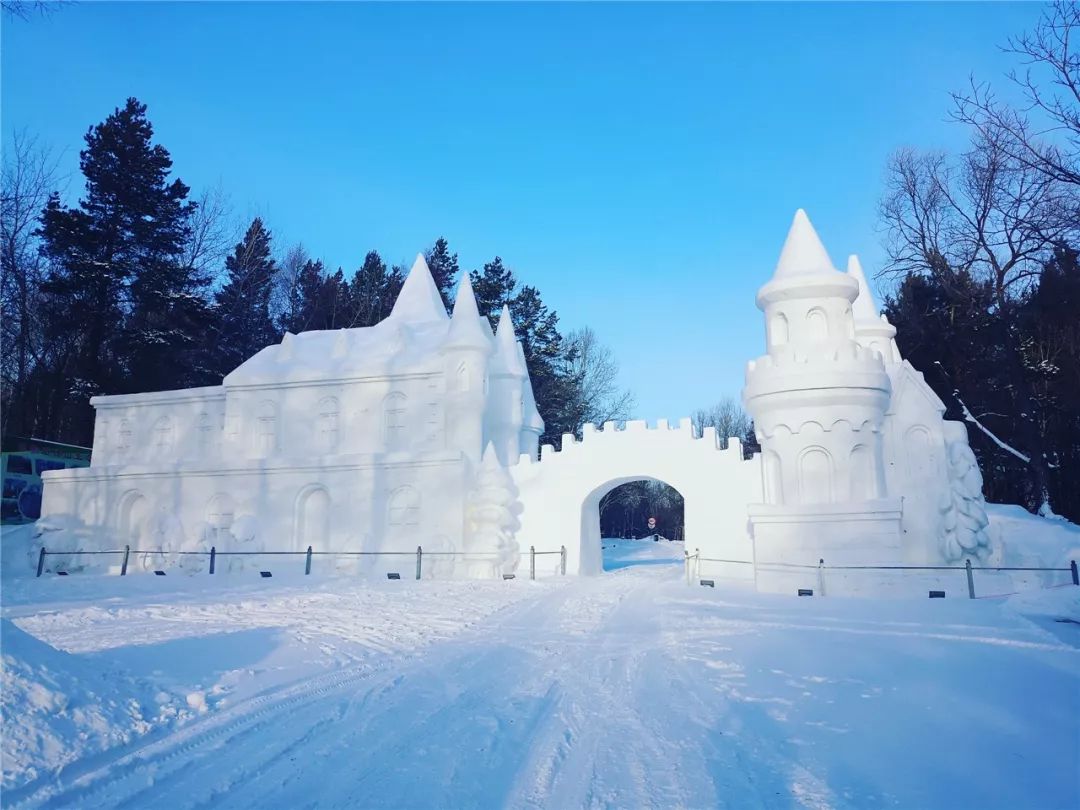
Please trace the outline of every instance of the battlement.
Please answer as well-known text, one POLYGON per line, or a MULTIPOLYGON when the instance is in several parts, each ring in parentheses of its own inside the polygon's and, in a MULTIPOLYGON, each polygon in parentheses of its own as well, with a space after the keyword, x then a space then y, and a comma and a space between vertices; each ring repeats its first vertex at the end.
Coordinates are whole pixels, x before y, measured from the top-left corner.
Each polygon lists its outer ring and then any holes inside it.
POLYGON ((876 369, 884 367, 880 354, 851 340, 831 349, 817 350, 789 346, 780 351, 763 355, 754 360, 748 361, 746 371, 747 377, 756 372, 761 372, 775 369, 790 372, 804 370, 835 370, 838 365, 861 366, 870 365, 876 369), (806 367, 801 369, 792 367, 806 367))
POLYGON ((621 424, 614 421, 607 421, 600 429, 593 423, 587 423, 583 426, 581 439, 571 433, 563 433, 561 450, 550 444, 541 445, 540 460, 535 460, 528 454, 521 454, 519 464, 537 464, 565 457, 573 457, 594 448, 610 447, 616 443, 621 447, 625 442, 642 442, 652 449, 663 443, 689 444, 703 452, 719 452, 742 460, 743 453, 741 437, 728 437, 728 448, 723 448, 715 427, 705 427, 699 435, 690 417, 683 417, 674 426, 666 419, 659 419, 652 423, 645 420, 629 420, 621 424))

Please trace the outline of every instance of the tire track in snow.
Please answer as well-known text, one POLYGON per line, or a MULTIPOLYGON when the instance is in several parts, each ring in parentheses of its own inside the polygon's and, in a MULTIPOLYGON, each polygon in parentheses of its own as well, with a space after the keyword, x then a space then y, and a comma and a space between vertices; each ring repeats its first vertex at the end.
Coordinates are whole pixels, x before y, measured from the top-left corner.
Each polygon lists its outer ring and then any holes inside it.
MULTIPOLYGON (((378 656, 346 669, 323 674, 275 688, 219 710, 213 714, 174 729, 165 735, 139 741, 113 757, 106 751, 68 765, 59 777, 44 777, 4 793, 5 808, 118 806, 190 765, 198 757, 221 748, 239 736, 272 726, 281 714, 353 688, 381 671, 394 670, 403 664, 401 645, 411 643, 419 647, 405 654, 405 660, 422 657, 425 647, 452 638, 455 634, 475 632, 480 618, 512 608, 515 604, 541 598, 550 588, 543 585, 538 591, 519 591, 501 595, 493 602, 468 603, 464 612, 460 601, 433 603, 424 614, 414 615, 409 627, 371 627, 372 632, 356 640, 356 627, 351 628, 354 642, 368 640, 366 646, 378 656)), ((56 622, 56 614, 48 614, 44 621, 56 622)), ((308 633, 303 636, 310 640, 316 636, 308 633)))

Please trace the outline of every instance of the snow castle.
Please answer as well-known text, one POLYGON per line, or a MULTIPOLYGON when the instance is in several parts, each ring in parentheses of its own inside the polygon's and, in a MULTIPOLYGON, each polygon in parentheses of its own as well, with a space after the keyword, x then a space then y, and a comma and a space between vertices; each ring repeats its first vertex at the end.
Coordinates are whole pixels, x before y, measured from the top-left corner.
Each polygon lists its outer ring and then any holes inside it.
MULTIPOLYGON (((687 549, 700 549, 699 574, 787 592, 790 564, 923 564, 988 557, 991 551, 980 476, 963 424, 943 420, 945 407, 897 348, 894 328, 879 314, 856 256, 844 273, 836 270, 803 210, 796 214, 775 271, 756 296, 766 324, 766 354, 749 363, 743 397, 763 451, 746 460, 737 437, 724 447, 712 428, 697 436, 689 421, 585 425, 580 437, 566 433, 560 450, 537 447, 544 425, 536 407, 525 359, 506 308, 494 333, 479 311, 466 273, 448 318, 423 257, 418 257, 389 316, 375 327, 290 334, 239 366, 217 387, 95 398, 96 426, 91 467, 46 473, 41 540, 51 551, 123 547, 158 550, 147 566, 178 561, 199 568, 201 557, 176 557, 177 551, 240 550, 347 552, 436 552, 426 575, 498 576, 518 571, 526 549, 555 552, 565 546, 567 573, 592 574, 601 571, 598 507, 602 496, 628 480, 661 479, 684 496, 687 549)), ((394 568, 390 556, 360 557, 368 571, 394 568)), ((559 566, 559 555, 537 557, 539 572, 559 566)))

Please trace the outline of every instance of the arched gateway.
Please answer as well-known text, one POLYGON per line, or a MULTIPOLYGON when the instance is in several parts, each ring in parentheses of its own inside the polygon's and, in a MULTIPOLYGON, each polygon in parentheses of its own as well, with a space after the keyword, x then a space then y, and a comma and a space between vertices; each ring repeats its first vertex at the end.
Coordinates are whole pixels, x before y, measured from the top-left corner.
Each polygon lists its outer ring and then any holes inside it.
MULTIPOLYGON (((689 418, 672 428, 664 419, 651 428, 645 421, 629 421, 622 430, 608 422, 602 430, 586 424, 581 442, 569 433, 563 437, 561 452, 545 445, 538 462, 525 455, 511 469, 522 508, 517 539, 523 554, 532 546, 538 551, 555 551, 567 546, 567 573, 598 574, 602 569, 598 506, 602 497, 620 484, 643 479, 662 480, 683 495, 686 549, 700 549, 704 557, 752 562, 753 552, 747 524, 746 503, 761 501, 761 480, 758 457, 744 461, 739 439, 730 439, 728 449, 722 449, 714 428, 706 428, 701 436, 696 436, 689 418)), ((753 579, 751 564, 724 565, 718 575, 753 579)), ((557 556, 538 558, 537 569, 555 568, 557 556)))

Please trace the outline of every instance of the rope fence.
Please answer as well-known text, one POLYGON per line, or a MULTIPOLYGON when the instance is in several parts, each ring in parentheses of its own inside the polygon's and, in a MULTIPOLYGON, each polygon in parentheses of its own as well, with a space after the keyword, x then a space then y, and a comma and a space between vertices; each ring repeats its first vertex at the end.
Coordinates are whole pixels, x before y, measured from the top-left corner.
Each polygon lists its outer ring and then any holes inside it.
MULTIPOLYGON (((755 572, 760 571, 780 572, 785 571, 817 571, 818 594, 824 596, 826 592, 826 572, 859 571, 863 572, 882 571, 927 572, 960 571, 966 572, 968 599, 1004 597, 1018 593, 976 595, 975 578, 976 573, 1003 572, 1026 572, 1067 573, 1071 575, 1071 585, 1080 587, 1080 573, 1076 559, 1071 561, 1069 567, 1003 566, 973 566, 970 560, 966 560, 964 565, 942 565, 926 566, 904 565, 826 565, 824 559, 819 559, 818 565, 780 562, 757 563, 753 561, 703 557, 699 549, 692 554, 684 551, 684 562, 687 584, 692 584, 694 570, 700 571, 700 562, 707 562, 752 566, 755 572)), ((944 591, 930 590, 930 598, 944 598, 944 591)), ((797 594, 813 596, 813 589, 799 588, 797 594)), ((1064 587, 1070 583, 1042 586, 1049 588, 1064 587)), ((713 580, 701 580, 702 584, 714 584, 713 580)))
MULTIPOLYGON (((167 558, 178 556, 200 556, 209 558, 208 572, 211 576, 216 572, 217 558, 222 556, 237 557, 280 556, 305 558, 304 575, 311 575, 313 561, 314 556, 333 557, 400 557, 415 558, 415 579, 420 580, 423 574, 423 557, 446 557, 464 560, 498 560, 500 555, 469 552, 424 551, 422 546, 417 546, 416 551, 387 551, 373 552, 351 551, 315 551, 311 545, 304 551, 219 551, 213 546, 207 551, 175 551, 132 549, 128 544, 123 549, 103 550, 48 551, 43 545, 39 553, 36 574, 39 578, 44 574, 47 557, 70 557, 75 556, 118 555, 122 557, 119 576, 127 576, 131 557, 157 555, 167 558)), ((567 552, 564 545, 557 551, 537 551, 530 545, 530 580, 536 580, 536 557, 546 555, 560 555, 559 574, 565 576, 567 552)), ((505 574, 504 579, 514 578, 514 574, 505 574)), ((60 575, 67 575, 67 571, 56 571, 60 575)))

